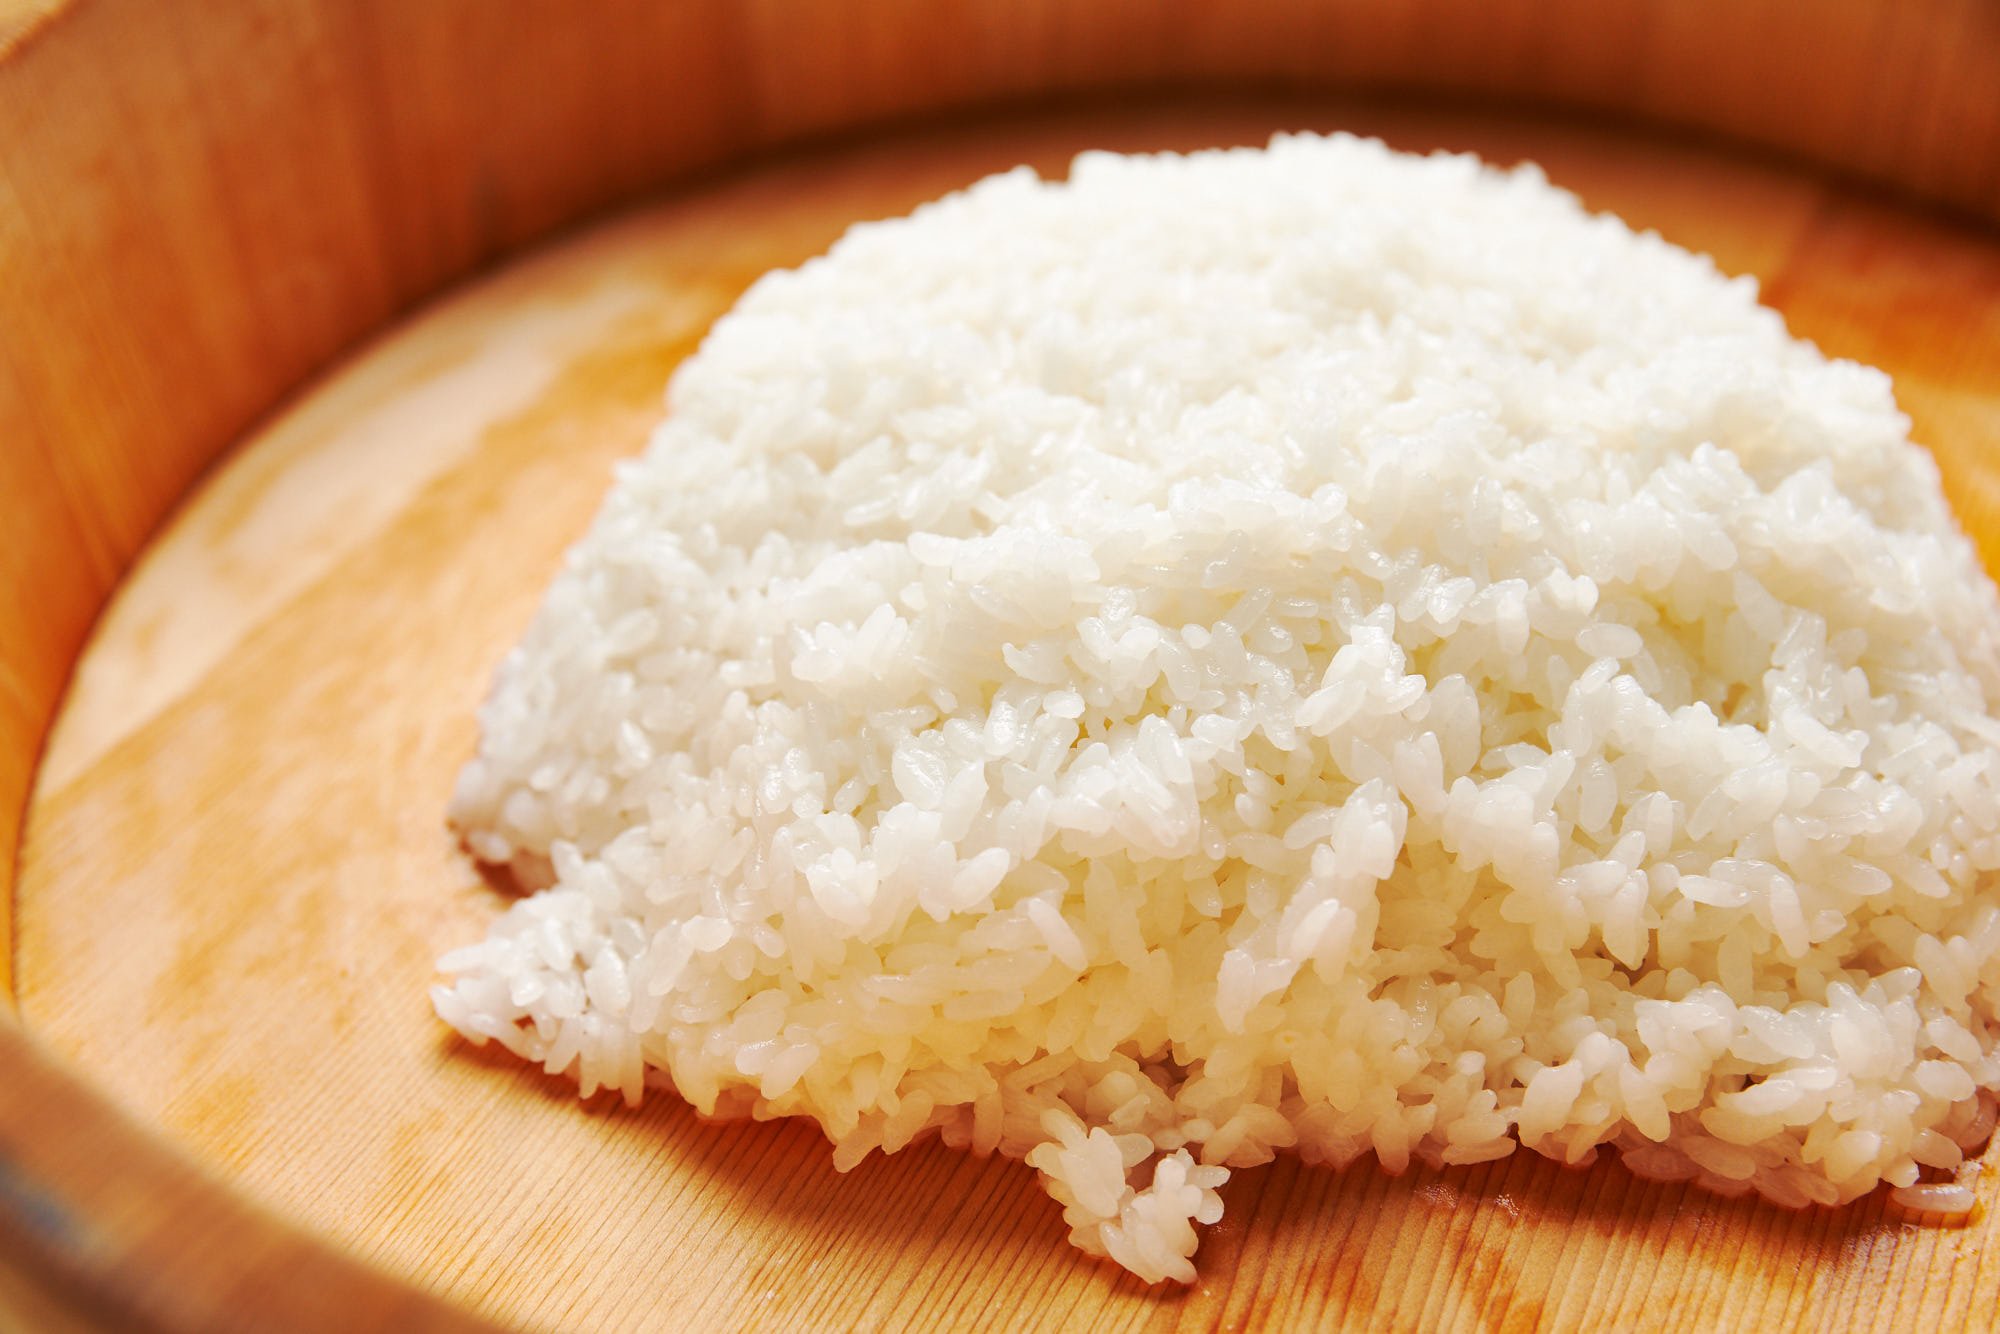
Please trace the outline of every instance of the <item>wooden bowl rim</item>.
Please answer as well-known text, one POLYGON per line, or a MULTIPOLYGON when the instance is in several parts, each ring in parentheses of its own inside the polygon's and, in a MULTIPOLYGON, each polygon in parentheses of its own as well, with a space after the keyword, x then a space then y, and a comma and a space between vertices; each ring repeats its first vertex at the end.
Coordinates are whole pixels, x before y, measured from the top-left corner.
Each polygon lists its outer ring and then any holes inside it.
MULTIPOLYGON (((117 1108, 24 1027, 12 1010, 11 967, 0 971, 0 1158, 0 1256, 55 1306, 87 1324, 209 1329, 246 1322, 312 1330, 370 1324, 417 1328, 486 1328, 483 1322, 344 1254, 338 1248, 246 1201, 117 1108)), ((1960 134, 1964 162, 1939 164, 1935 129, 1906 116, 1892 142, 1846 162, 1818 140, 1774 122, 1741 122, 1728 127, 1739 144, 1855 175, 1991 224, 2000 222, 2000 110, 1960 134)), ((109 42, 137 0, 0 0, 0 118, 11 84, 31 86, 22 68, 64 43, 109 42)), ((1939 86, 1973 100, 2000 75, 2000 41, 1992 11, 1977 0, 1917 0, 1902 8, 1909 23, 1936 23, 1938 34, 1923 50, 1939 86), (1991 49, 1954 61, 1967 35, 1992 37, 1991 49)), ((883 122, 883 109, 852 91, 847 99, 794 119, 643 181, 638 188, 657 190, 707 168, 818 134, 849 132, 883 122)), ((1603 110, 1603 94, 1553 80, 1542 87, 1435 80, 1393 53, 1375 79, 1343 77, 1326 86, 1365 90, 1382 85, 1538 104, 1569 115, 1603 110)), ((1115 93, 1133 82, 1117 69, 1062 72, 1052 57, 1041 78, 957 96, 935 90, 899 109, 904 116, 1016 102, 1055 93, 1115 93)), ((1236 86, 1260 74, 1298 90, 1316 86, 1314 73, 1253 52, 1242 69, 1220 75, 1197 60, 1137 80, 1162 89, 1236 86)), ((581 217, 627 201, 635 191, 579 188, 545 223, 512 240, 511 251, 581 217)), ((1886 14, 1893 6, 1864 0, 1831 0, 1819 13, 1786 19, 1779 37, 1807 38, 1817 23, 1886 14)), ((1693 102, 1627 108, 1635 119, 1714 136, 1722 131, 1693 102)), ((1571 3, 1566 12, 1609 44, 1639 40, 1614 28, 1624 10, 1594 20, 1588 3, 1571 3)), ((16 890, 15 847, 0 837, 0 896, 16 890)), ((890 20, 905 41, 923 18, 920 6, 904 6, 890 20)), ((431 271, 422 290, 432 293, 463 275, 464 262, 431 271)), ((859 0, 821 0, 819 11, 858 17, 859 0)), ((210 457, 236 437, 239 422, 204 443, 210 457)), ((264 386, 264 407, 291 391, 297 379, 264 386)), ((1698 17, 1721 15, 1729 0, 1700 0, 1698 17)), ((38 746, 53 701, 30 701, 45 710, 28 742, 38 746)), ((0 911, 6 953, 16 946, 9 912, 0 911)), ((114 62, 143 59, 143 53, 112 51, 114 62)), ((1658 14, 1673 0, 1639 0, 1658 14)), ((1287 0, 1267 0, 1265 10, 1284 11, 1287 0)), ((1844 92, 1820 89, 1820 106, 1844 92)), ((1458 6, 1476 24, 1477 3, 1458 6)), ((175 500, 162 497, 154 518, 175 500)))

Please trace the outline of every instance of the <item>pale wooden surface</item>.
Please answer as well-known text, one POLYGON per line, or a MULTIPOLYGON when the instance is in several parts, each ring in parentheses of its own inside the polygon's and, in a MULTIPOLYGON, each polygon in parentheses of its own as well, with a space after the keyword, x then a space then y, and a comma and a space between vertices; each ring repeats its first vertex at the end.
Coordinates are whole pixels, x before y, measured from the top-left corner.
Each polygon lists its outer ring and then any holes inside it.
POLYGON ((0 567, 0 883, 7 883, 34 756, 91 618, 148 535, 222 447, 337 353, 440 285, 564 224, 686 174, 782 144, 892 118, 1124 88, 1234 84, 1379 89, 1574 107, 1731 136, 2000 218, 2000 7, 1991 0, 590 0, 0 0, 0 567))
POLYGON ((1842 1212, 1797 1214, 1636 1182, 1610 1163, 1573 1175, 1525 1154, 1495 1166, 1386 1179, 1368 1165, 1338 1175, 1285 1162, 1232 1180, 1225 1222, 1205 1238, 1194 1290, 1156 1293, 1071 1251, 1029 1170, 928 1145, 836 1177, 824 1142, 805 1126, 706 1126, 668 1097, 630 1113, 449 1038, 423 998, 435 954, 475 934, 501 903, 452 846, 440 813, 490 670, 602 493, 609 463, 644 439, 669 368, 754 273, 816 252, 851 218, 887 213, 1022 157, 1053 169, 1081 144, 1131 147, 1254 139, 1281 121, 1383 129, 1404 146, 1472 146, 1502 160, 1530 154, 1589 200, 1764 278, 1799 333, 1888 368, 1992 566, 2000 566, 2000 242, 1768 168, 1605 133, 1438 114, 1260 109, 1027 121, 903 138, 764 169, 627 218, 454 297, 360 354, 278 418, 199 491, 125 584, 87 654, 32 803, 19 887, 18 988, 23 1021, 140 1123, 154 1127, 242 1194, 468 1311, 547 1328, 911 1326, 947 1322, 1121 1328, 1303 1323, 1408 1328, 1961 1328, 1992 1321, 2000 1303, 2000 1180, 1990 1174, 1970 1226, 1920 1226, 1874 1198, 1842 1212))
POLYGON ((171 1156, 66 1071, 40 1058, 39 1050, 16 1041, 0 1083, 0 1334, 67 1334, 94 1331, 188 1330, 211 1334, 314 1330, 473 1331, 491 1326, 363 1266, 300 1229, 223 1190, 192 1161, 171 1156))

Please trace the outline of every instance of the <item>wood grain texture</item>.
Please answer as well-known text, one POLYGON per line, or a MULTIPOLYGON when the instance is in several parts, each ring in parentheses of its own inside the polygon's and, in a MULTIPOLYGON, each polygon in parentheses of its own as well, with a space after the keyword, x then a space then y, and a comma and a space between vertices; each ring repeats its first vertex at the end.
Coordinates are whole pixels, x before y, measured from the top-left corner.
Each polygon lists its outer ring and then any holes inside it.
POLYGON ((452 297, 357 355, 257 433, 180 511, 119 591, 84 658, 43 767, 22 859, 17 940, 22 1021, 126 1116, 156 1132, 235 1193, 462 1312, 526 1326, 601 1329, 1007 1326, 1046 1328, 1884 1329, 1980 1327, 2000 1308, 2000 1182, 1990 1172, 1969 1226, 1921 1225, 1875 1197, 1840 1212, 1797 1213, 1636 1181, 1611 1162, 1570 1173, 1529 1155, 1470 1170, 1330 1173, 1286 1161, 1234 1177, 1192 1290, 1155 1292, 1065 1246, 1058 1214, 1023 1166, 921 1146, 837 1177, 818 1133, 803 1125, 706 1125, 669 1097, 631 1113, 449 1037, 423 996, 438 952, 475 935, 503 904, 453 846, 439 815, 491 670, 601 496, 611 463, 644 440, 668 371, 751 277, 818 251, 854 218, 887 214, 1018 159, 1056 170, 1081 145, 1135 148, 1258 140, 1276 125, 1373 129, 1404 146, 1471 147, 1501 161, 1532 155, 1585 199, 1763 278, 1798 333, 1888 369, 1991 568, 2000 568, 2000 239, 1765 165, 1551 121, 1295 104, 1045 117, 915 134, 770 165, 614 222, 452 297))
POLYGON ((0 1084, 0 1331, 46 1334, 91 1330, 194 1330, 213 1331, 407 1329, 455 1333, 491 1328, 472 1316, 367 1269, 296 1227, 214 1187, 196 1165, 162 1155, 147 1138, 94 1096, 75 1075, 15 1046, 0 1084), (61 1192, 44 1190, 41 1181, 61 1182, 61 1192))

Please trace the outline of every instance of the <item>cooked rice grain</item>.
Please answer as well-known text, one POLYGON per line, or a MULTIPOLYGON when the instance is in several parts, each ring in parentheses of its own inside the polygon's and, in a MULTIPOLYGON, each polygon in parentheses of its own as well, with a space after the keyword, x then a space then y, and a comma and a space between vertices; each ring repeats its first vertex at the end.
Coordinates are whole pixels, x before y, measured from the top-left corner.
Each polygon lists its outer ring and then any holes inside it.
POLYGON ((1293 1150, 1312 1162, 1484 1162, 1524 1146, 1574 1164, 1613 1144, 1636 1171, 1796 1205, 1848 1201, 1886 1180, 1922 1209, 1967 1208, 1963 1184, 1916 1184, 1992 1129, 2000 939, 1996 597, 1879 371, 1825 358, 1705 260, 1582 209, 1530 168, 1499 174, 1466 157, 1403 157, 1354 138, 1291 137, 1263 151, 1079 159, 1067 185, 1009 172, 901 220, 855 227, 827 257, 759 281, 673 380, 666 423, 619 480, 499 677, 452 810, 474 853, 545 885, 445 962, 439 1014, 593 1090, 668 1083, 704 1113, 813 1116, 844 1167, 927 1134, 1036 1166, 1080 1246, 1151 1280, 1182 1279, 1227 1172, 1293 1150))

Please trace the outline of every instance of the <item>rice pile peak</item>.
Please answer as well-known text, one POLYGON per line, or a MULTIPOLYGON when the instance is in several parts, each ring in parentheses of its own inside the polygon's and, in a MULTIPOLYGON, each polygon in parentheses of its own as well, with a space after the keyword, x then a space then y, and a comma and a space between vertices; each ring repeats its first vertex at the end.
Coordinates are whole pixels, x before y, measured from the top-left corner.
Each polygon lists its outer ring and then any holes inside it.
POLYGON ((1917 1207, 1969 1208, 1953 1172, 1993 1126, 2000 968, 1999 603, 1879 371, 1825 358, 1707 261, 1583 209, 1539 176, 1342 137, 1280 137, 1266 150, 1078 159, 1066 184, 1012 171, 897 220, 854 227, 825 258, 760 280, 673 378, 665 424, 618 481, 499 676, 452 809, 473 853, 543 887, 442 963, 439 1015, 593 1090, 669 1087, 706 1114, 814 1117, 842 1168, 927 1134, 1038 1168, 1077 1245, 1151 1280, 1183 1280, 1228 1172, 1290 1150, 1315 1163, 1482 1163, 1524 1147, 1574 1165, 1613 1145, 1633 1170, 1797 1205, 1848 1201, 1887 1180, 1917 1207))

